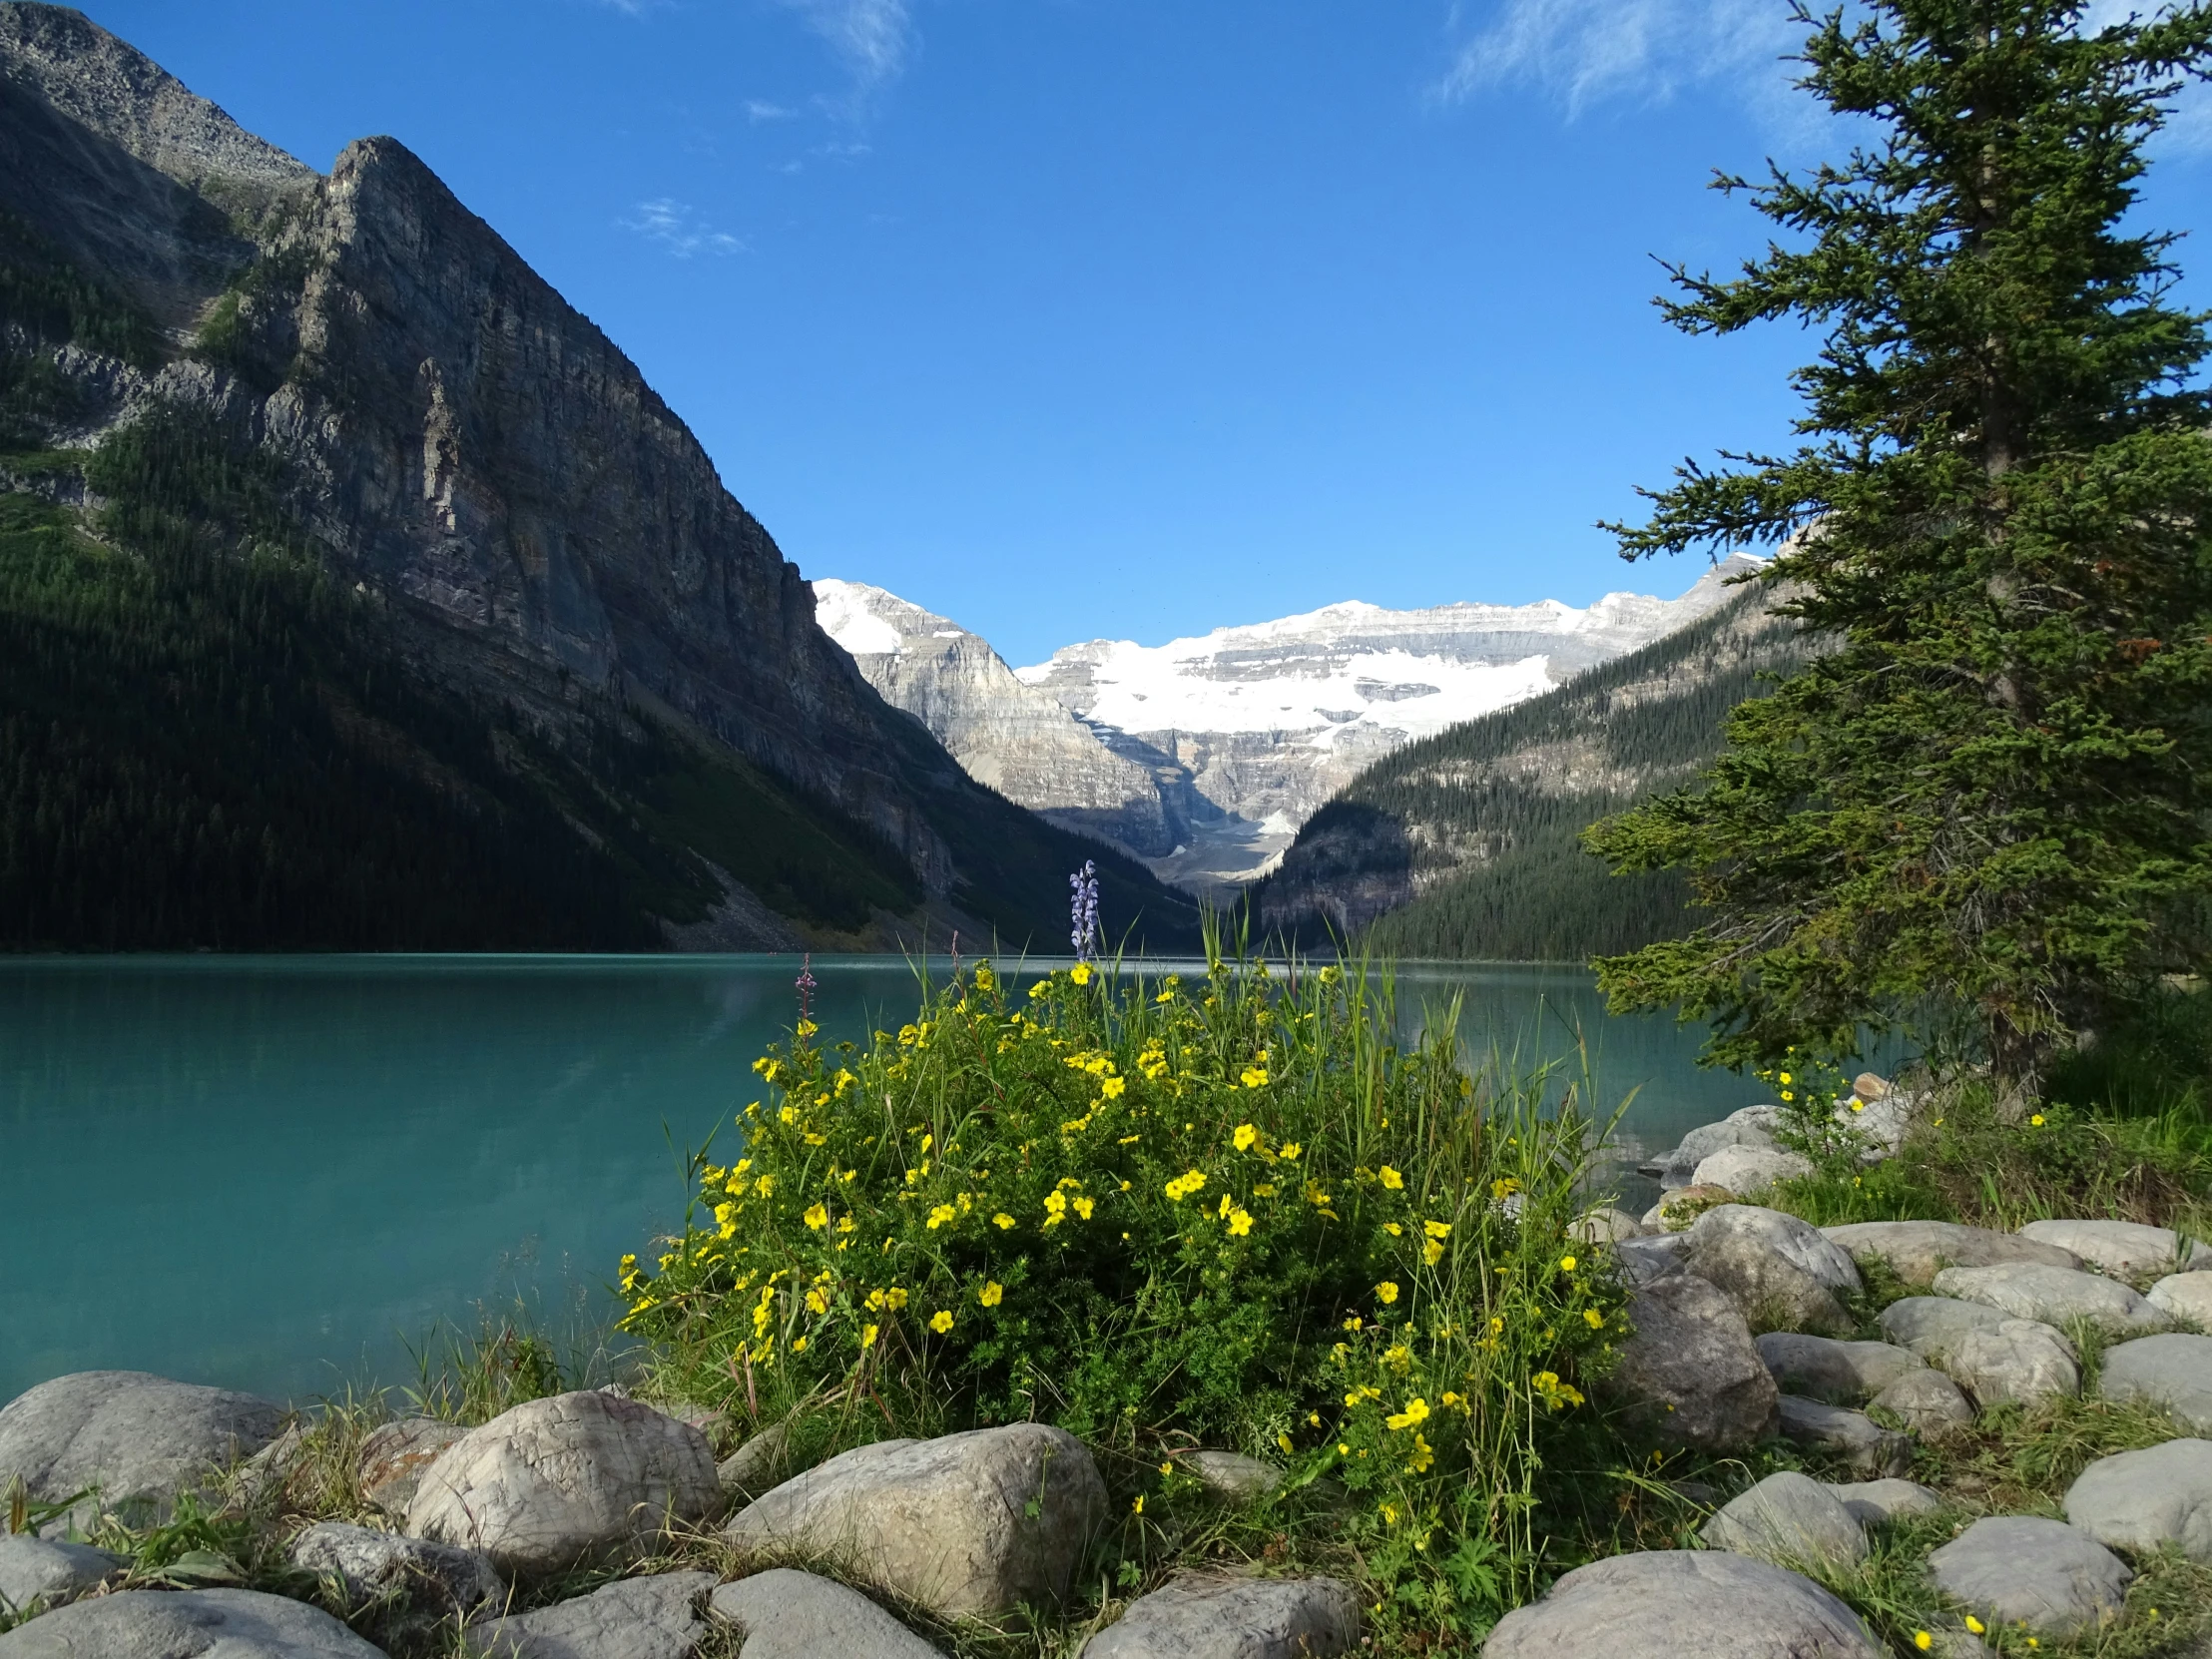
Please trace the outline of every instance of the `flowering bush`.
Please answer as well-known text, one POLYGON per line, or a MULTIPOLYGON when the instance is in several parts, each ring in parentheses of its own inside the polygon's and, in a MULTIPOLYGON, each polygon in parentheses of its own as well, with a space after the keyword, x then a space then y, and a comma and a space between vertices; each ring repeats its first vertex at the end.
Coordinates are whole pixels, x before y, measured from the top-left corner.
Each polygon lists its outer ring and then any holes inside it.
POLYGON ((1051 1419, 1124 1458, 1139 1506, 1161 1450, 1202 1442, 1264 1452, 1290 1467, 1293 1488, 1328 1475, 1350 1490, 1381 1548, 1424 1554, 1436 1532, 1502 1550, 1525 1525, 1539 1430, 1581 1405, 1586 1370, 1615 1327, 1618 1297, 1564 1242, 1587 1152, 1574 1094, 1544 1110, 1545 1085, 1463 1070, 1450 1020, 1402 1052, 1387 992, 1332 967, 1290 982, 1264 965, 1217 962, 1203 978, 1146 980, 1083 962, 1014 992, 986 962, 928 998, 917 1020, 859 1050, 818 1047, 812 1021, 756 1064, 763 1094, 740 1114, 743 1143, 729 1164, 697 1159, 698 1201, 652 1273, 625 1259, 626 1328, 660 1342, 693 1398, 708 1393, 755 1413, 821 1393, 927 1400, 938 1422, 1051 1419))

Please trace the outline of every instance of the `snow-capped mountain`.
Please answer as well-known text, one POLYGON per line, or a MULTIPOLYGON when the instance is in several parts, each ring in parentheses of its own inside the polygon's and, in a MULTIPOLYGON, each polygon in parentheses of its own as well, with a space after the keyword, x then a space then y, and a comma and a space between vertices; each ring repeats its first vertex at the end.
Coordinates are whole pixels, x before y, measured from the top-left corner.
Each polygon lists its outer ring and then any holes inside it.
POLYGON ((1707 615, 1728 597, 1727 578, 1752 566, 1737 559, 1710 571, 1676 600, 1616 592, 1580 609, 1554 600, 1514 607, 1464 603, 1397 612, 1358 601, 1152 647, 1101 639, 1062 648, 1045 663, 1010 671, 981 639, 880 589, 844 582, 817 582, 819 619, 886 700, 918 716, 974 776, 1052 820, 1120 841, 1168 879, 1202 889, 1250 879, 1269 868, 1309 816, 1367 766, 1407 742, 1522 700, 1707 615))

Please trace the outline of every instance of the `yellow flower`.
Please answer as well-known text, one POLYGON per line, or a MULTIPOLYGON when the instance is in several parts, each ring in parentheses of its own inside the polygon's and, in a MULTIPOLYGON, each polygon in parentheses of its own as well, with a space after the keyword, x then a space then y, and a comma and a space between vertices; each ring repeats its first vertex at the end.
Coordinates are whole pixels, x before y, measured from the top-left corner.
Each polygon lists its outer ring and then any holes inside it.
POLYGON ((795 1354, 803 1353, 809 1345, 810 1338, 806 1336, 801 1336, 792 1343, 791 1351, 795 1354))
POLYGON ((1968 1632, 1977 1636, 1985 1633, 1986 1627, 1974 1616, 1969 1613, 1965 1615, 1964 1620, 1965 1627, 1968 1632))
POLYGON ((1087 1196, 1078 1196, 1072 1201, 1072 1205, 1080 1219, 1087 1220, 1091 1218, 1094 1206, 1094 1200, 1087 1196))
POLYGON ((1285 1142, 1279 1150, 1279 1156, 1286 1161, 1296 1161, 1302 1154, 1303 1149, 1302 1143, 1294 1142, 1285 1142))
POLYGON ((1070 976, 1073 983, 1079 986, 1085 986, 1089 983, 1092 976, 1091 966, 1087 963, 1078 963, 1071 970, 1070 976))
POLYGON ((1423 1229, 1429 1238, 1440 1240, 1448 1237, 1452 1229, 1450 1225, 1434 1220, 1428 1220, 1423 1222, 1423 1229))
POLYGON ((1784 1085, 1790 1085, 1794 1080, 1792 1074, 1786 1070, 1778 1074, 1778 1081, 1784 1085))
POLYGON ((1000 1305, 1003 1295, 1003 1287, 998 1282, 992 1281, 987 1283, 978 1291, 978 1299, 981 1306, 988 1308, 1000 1305))
POLYGON ((1380 1512, 1386 1524, 1394 1526, 1398 1517, 1398 1513, 1394 1505, 1386 1502, 1380 1505, 1380 1512))
POLYGON ((1560 1258, 1559 1267, 1561 1271, 1570 1274, 1576 1271, 1578 1265, 1577 1258, 1571 1255, 1567 1255, 1560 1258))
POLYGON ((821 1316, 828 1311, 829 1301, 827 1293, 824 1288, 818 1285, 808 1292, 805 1300, 808 1311, 821 1316))
POLYGON ((1254 1125, 1248 1122, 1237 1127, 1233 1132, 1232 1141, 1234 1148, 1240 1152, 1250 1150, 1259 1139, 1259 1133, 1254 1125))
POLYGON ((2037 1113, 2032 1115, 2029 1120, 2031 1126, 2039 1127, 2044 1126, 2046 1120, 2043 1114, 2037 1113))
POLYGON ((1178 1201, 1204 1187, 1207 1177, 1202 1171, 1191 1169, 1182 1176, 1171 1180, 1165 1184, 1164 1191, 1171 1200, 1178 1201))
POLYGON ((1100 1084, 1102 1097, 1108 1100, 1119 1098, 1126 1092, 1126 1078, 1115 1076, 1105 1078, 1100 1084))
POLYGON ((1430 1467, 1433 1461, 1432 1449, 1417 1430, 1413 1437, 1413 1448, 1407 1464, 1408 1472, 1423 1473, 1430 1467))
POLYGON ((1403 1188, 1403 1176, 1393 1167, 1384 1164, 1378 1173, 1384 1189, 1395 1191, 1403 1188))
POLYGON ((1924 1652, 1931 1650, 1934 1644, 1934 1639, 1932 1633, 1924 1629, 1915 1631, 1914 1644, 1917 1649, 1924 1652))
POLYGON ((1382 1229, 1393 1238, 1401 1236, 1403 1230, 1396 1222, 1385 1222, 1382 1229))
POLYGON ((1257 1088, 1265 1086, 1269 1080, 1269 1072, 1263 1067, 1245 1067, 1242 1072, 1240 1080, 1245 1088, 1257 1088))
POLYGON ((871 1323, 864 1326, 861 1335, 860 1345, 863 1351, 872 1346, 877 1339, 879 1328, 876 1324, 871 1323))
POLYGON ((941 1310, 930 1318, 928 1324, 931 1329, 939 1334, 948 1333, 955 1321, 950 1311, 941 1310))
POLYGON ((818 1202, 805 1213, 803 1219, 808 1227, 813 1230, 825 1229, 829 1223, 829 1214, 825 1205, 818 1202))
POLYGON ((1445 1407, 1466 1410, 1467 1405, 1464 1397, 1455 1391, 1445 1391, 1440 1397, 1439 1403, 1445 1407))
POLYGON ((1583 1317, 1590 1330, 1602 1330, 1605 1324, 1603 1315, 1597 1309, 1584 1309, 1583 1317))
POLYGON ((1132 1513, 1141 1514, 1144 1506, 1144 1498, 1142 1494, 1138 1494, 1133 1501, 1132 1513))
POLYGON ((1850 1109, 1855 1113, 1860 1113, 1865 1111, 1865 1102, 1855 1097, 1850 1100, 1850 1109))
POLYGON ((795 1124, 798 1117, 797 1109, 788 1103, 781 1110, 779 1114, 780 1121, 787 1126, 795 1124))
POLYGON ((1502 1201, 1520 1190, 1520 1183, 1515 1178, 1501 1178, 1494 1180, 1491 1184, 1493 1200, 1502 1201))
POLYGON ((1012 1230, 1017 1224, 1014 1218, 1003 1212, 999 1212, 992 1217, 993 1223, 1002 1230, 1012 1230))
POLYGON ((908 1303, 908 1293, 904 1288, 892 1286, 884 1294, 885 1306, 894 1311, 903 1309, 908 1303))
POLYGON ((934 1230, 949 1222, 956 1220, 958 1212, 953 1204, 946 1203, 935 1206, 932 1210, 925 1225, 928 1230, 934 1230))
POLYGON ((1396 1283, 1387 1281, 1376 1285, 1376 1293, 1380 1301, 1385 1304, 1394 1304, 1398 1297, 1399 1289, 1396 1283))
POLYGON ((1442 1258, 1445 1253, 1445 1247, 1437 1240, 1431 1239, 1424 1243, 1422 1253, 1425 1264, 1435 1266, 1442 1258))

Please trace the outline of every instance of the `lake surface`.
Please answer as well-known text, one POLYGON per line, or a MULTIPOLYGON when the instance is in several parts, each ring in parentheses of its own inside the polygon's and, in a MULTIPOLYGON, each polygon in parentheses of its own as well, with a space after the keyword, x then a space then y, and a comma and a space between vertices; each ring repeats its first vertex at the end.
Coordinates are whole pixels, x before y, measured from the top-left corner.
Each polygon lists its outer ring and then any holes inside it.
MULTIPOLYGON (((410 1349, 522 1299, 557 1336, 603 1323, 616 1259, 682 1220, 684 1157, 758 1094, 749 1063, 794 1021, 798 957, 234 957, 0 958, 0 1401, 65 1371, 123 1367, 297 1398, 414 1379, 410 1349)), ((1694 1066, 1698 1035, 1662 1019, 1608 1019, 1586 973, 1571 969, 1455 966, 1399 970, 1400 1019, 1410 1027, 1456 991, 1464 1040, 1534 1058, 1568 1053, 1580 1024, 1608 1102, 1639 1090, 1624 1127, 1635 1146, 1671 1145, 1685 1129, 1762 1098, 1757 1083, 1694 1066)), ((816 1014, 830 1041, 903 1022, 916 1000, 914 969, 896 957, 816 958, 816 1014)))

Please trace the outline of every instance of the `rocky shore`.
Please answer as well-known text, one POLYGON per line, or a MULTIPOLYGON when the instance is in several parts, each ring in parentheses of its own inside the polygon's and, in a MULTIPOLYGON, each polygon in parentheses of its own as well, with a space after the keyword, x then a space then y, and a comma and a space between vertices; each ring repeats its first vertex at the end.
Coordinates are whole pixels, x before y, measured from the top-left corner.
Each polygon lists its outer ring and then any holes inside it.
MULTIPOLYGON (((259 1500, 295 1480, 312 1422, 269 1400, 130 1372, 55 1378, 0 1409, 0 1482, 15 1498, 0 1544, 1 1659, 375 1659, 379 1645, 527 1659, 774 1659, 835 1650, 849 1659, 939 1654, 941 1632, 1048 1612, 1063 1601, 1111 1507, 1090 1448, 1038 1422, 864 1445, 798 1469, 779 1428, 743 1437, 724 1415, 602 1388, 528 1400, 475 1427, 421 1416, 386 1421, 360 1440, 349 1473, 364 1510, 340 1520, 259 1500), (292 1594, 244 1587, 235 1563, 189 1552, 158 1570, 83 1542, 106 1513, 140 1529, 226 1506, 290 1517, 276 1543, 292 1594)), ((1916 1649, 1964 1656, 2075 1641, 2123 1626, 2131 1577, 2163 1552, 2212 1563, 2212 1249, 2158 1227, 2089 1218, 2036 1221, 2013 1233, 1916 1219, 1820 1228, 1751 1199, 1793 1168, 1766 1107, 1697 1130, 1653 1166, 1669 1188, 1647 1215, 1593 1211, 1578 1229, 1632 1288, 1626 1336, 1599 1404, 1636 1442, 1730 1458, 1778 1441, 1831 1480, 1786 1467, 1731 1491, 1699 1488, 1695 1547, 1613 1555, 1573 1570, 1495 1626, 1483 1650, 1494 1658, 1870 1659, 1889 1650, 1821 1579, 1859 1568, 1905 1521, 1948 1521, 1917 1563, 1950 1610, 1943 1624, 1913 1633, 1916 1649), (2164 1412, 2164 1442, 2093 1458, 2063 1492, 2062 1514, 2010 1512, 1915 1481, 1991 1407, 2083 1393, 2164 1412)), ((1323 1659, 1361 1645, 1363 1605, 1350 1580, 1186 1571, 1057 1638, 1052 1650, 1101 1659, 1323 1659)), ((1201 1450, 1184 1463, 1225 1506, 1263 1500, 1281 1477, 1255 1458, 1201 1450)), ((1875 1157, 1903 1142, 1911 1101, 1863 1099, 1875 1157)))

